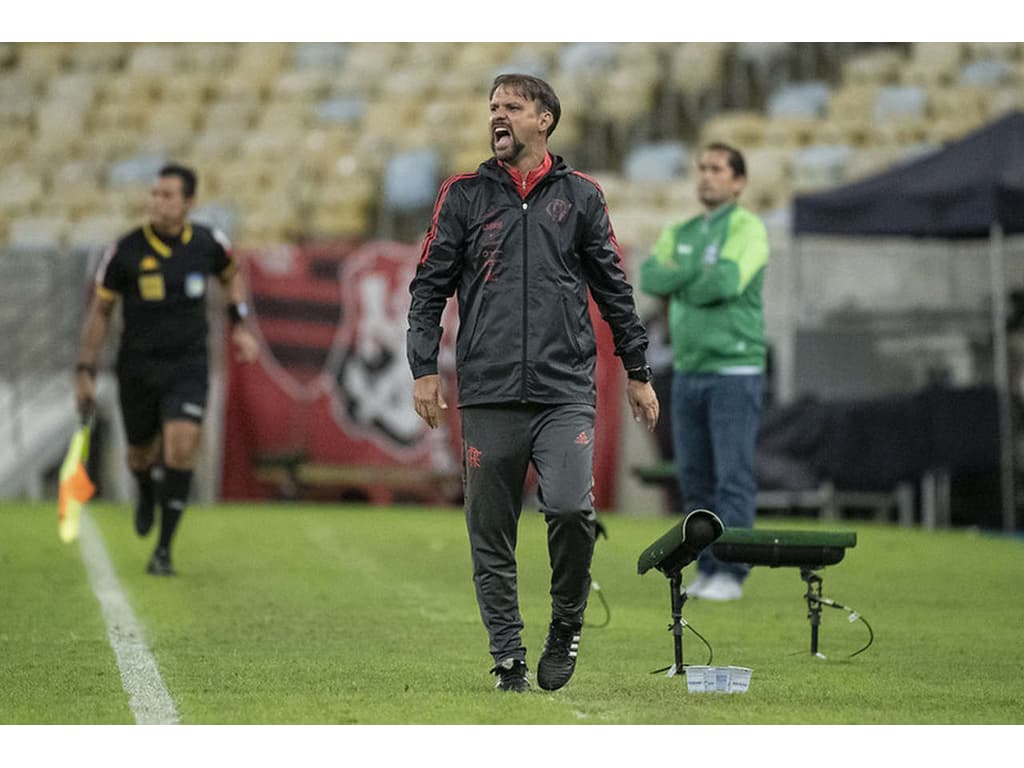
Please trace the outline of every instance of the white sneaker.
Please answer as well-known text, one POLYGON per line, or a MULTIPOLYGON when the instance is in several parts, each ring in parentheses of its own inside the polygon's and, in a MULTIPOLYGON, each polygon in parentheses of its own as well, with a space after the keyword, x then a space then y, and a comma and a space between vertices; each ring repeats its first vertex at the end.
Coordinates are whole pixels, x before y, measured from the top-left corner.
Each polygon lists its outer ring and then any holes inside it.
POLYGON ((698 596, 702 599, 712 601, 728 601, 740 599, 742 595, 742 583, 736 576, 725 573, 715 573, 707 579, 698 596))
POLYGON ((709 579, 709 575, 698 571, 698 575, 696 577, 690 584, 685 586, 685 591, 689 597, 699 597, 701 596, 700 592, 707 586, 709 579))

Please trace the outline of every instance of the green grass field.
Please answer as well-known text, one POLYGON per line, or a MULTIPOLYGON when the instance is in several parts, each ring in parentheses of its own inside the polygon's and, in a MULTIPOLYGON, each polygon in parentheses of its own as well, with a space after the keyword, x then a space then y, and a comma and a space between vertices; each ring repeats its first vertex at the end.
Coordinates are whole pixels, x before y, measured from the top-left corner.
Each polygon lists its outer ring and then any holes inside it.
MULTIPOLYGON (((683 617, 713 645, 714 664, 752 667, 751 690, 744 694, 689 694, 684 679, 650 673, 673 662, 668 581, 658 572, 636 575, 637 555, 672 524, 672 520, 604 515, 610 538, 598 542, 592 573, 612 611, 607 626, 601 601, 591 598, 576 675, 564 690, 514 695, 494 692, 486 638, 474 599, 463 519, 460 510, 350 506, 194 506, 186 514, 176 546, 177 578, 158 579, 143 574, 154 536, 142 542, 133 534, 128 508, 96 503, 90 508, 183 724, 1021 724, 1024 720, 1024 598, 1024 540, 964 531, 924 532, 856 521, 832 524, 828 530, 855 530, 859 541, 840 564, 823 570, 825 595, 860 612, 875 630, 874 645, 853 659, 848 656, 867 642, 867 628, 841 611, 825 609, 820 636, 825 659, 812 657, 803 582, 795 569, 754 568, 742 601, 722 605, 688 601, 683 617)), ((134 721, 78 545, 57 540, 55 505, 4 503, 0 510, 0 724, 126 724, 134 721)), ((520 594, 530 668, 535 668, 548 617, 548 568, 542 517, 526 511, 520 534, 520 594)), ((686 663, 705 664, 708 650, 689 632, 683 636, 686 663)), ((814 529, 821 524, 804 519, 762 519, 758 527, 814 529)))

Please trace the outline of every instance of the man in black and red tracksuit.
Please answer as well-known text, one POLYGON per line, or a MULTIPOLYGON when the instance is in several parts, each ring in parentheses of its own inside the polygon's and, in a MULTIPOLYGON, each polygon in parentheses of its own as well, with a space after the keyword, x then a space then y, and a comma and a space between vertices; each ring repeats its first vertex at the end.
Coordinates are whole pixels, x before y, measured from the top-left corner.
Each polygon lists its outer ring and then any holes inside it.
POLYGON ((474 172, 449 178, 440 189, 411 290, 407 352, 413 378, 415 409, 431 428, 438 426, 447 407, 437 372, 441 316, 448 298, 457 293, 460 321, 456 347, 458 400, 461 416, 466 517, 479 607, 489 638, 500 690, 525 691, 529 685, 517 591, 515 548, 526 473, 532 462, 539 480, 538 499, 548 525, 552 610, 551 621, 537 671, 541 689, 561 689, 573 674, 590 582, 596 519, 592 500, 596 343, 588 309, 588 289, 613 333, 615 350, 628 374, 627 394, 634 418, 653 430, 659 414, 646 360, 647 335, 637 315, 601 190, 596 183, 548 151, 548 139, 561 116, 558 98, 547 83, 530 75, 498 75, 490 94, 492 157, 474 172))

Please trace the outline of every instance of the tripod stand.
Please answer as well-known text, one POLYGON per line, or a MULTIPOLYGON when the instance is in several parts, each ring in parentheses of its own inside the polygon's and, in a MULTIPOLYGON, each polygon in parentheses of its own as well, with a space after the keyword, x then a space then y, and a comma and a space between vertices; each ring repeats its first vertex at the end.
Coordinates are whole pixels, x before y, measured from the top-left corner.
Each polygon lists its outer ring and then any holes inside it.
POLYGON ((818 640, 822 609, 822 578, 812 569, 804 566, 800 570, 801 578, 807 583, 807 590, 805 597, 808 607, 808 618, 811 629, 811 642, 810 653, 816 657, 825 658, 818 650, 818 640))
POLYGON ((681 570, 675 569, 668 573, 671 593, 671 607, 673 622, 668 628, 673 634, 674 650, 674 662, 671 666, 652 671, 652 674, 667 672, 668 678, 683 673, 683 647, 682 638, 683 628, 686 624, 682 617, 682 608, 687 599, 687 594, 682 585, 681 570))

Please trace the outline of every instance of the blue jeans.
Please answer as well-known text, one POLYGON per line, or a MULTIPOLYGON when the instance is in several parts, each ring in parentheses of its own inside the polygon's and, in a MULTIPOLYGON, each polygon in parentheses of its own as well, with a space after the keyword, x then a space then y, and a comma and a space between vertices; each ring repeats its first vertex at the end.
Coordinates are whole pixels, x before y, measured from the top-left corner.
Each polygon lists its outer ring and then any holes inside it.
MULTIPOLYGON (((755 453, 763 390, 763 374, 726 375, 711 373, 683 373, 676 371, 673 381, 671 408, 673 439, 678 478, 687 512, 703 507, 717 514, 727 528, 752 528, 755 519, 757 486, 755 468, 755 453)), ((748 564, 719 562, 708 546, 698 557, 698 570, 705 575, 725 571, 745 580, 750 568, 748 564)))

